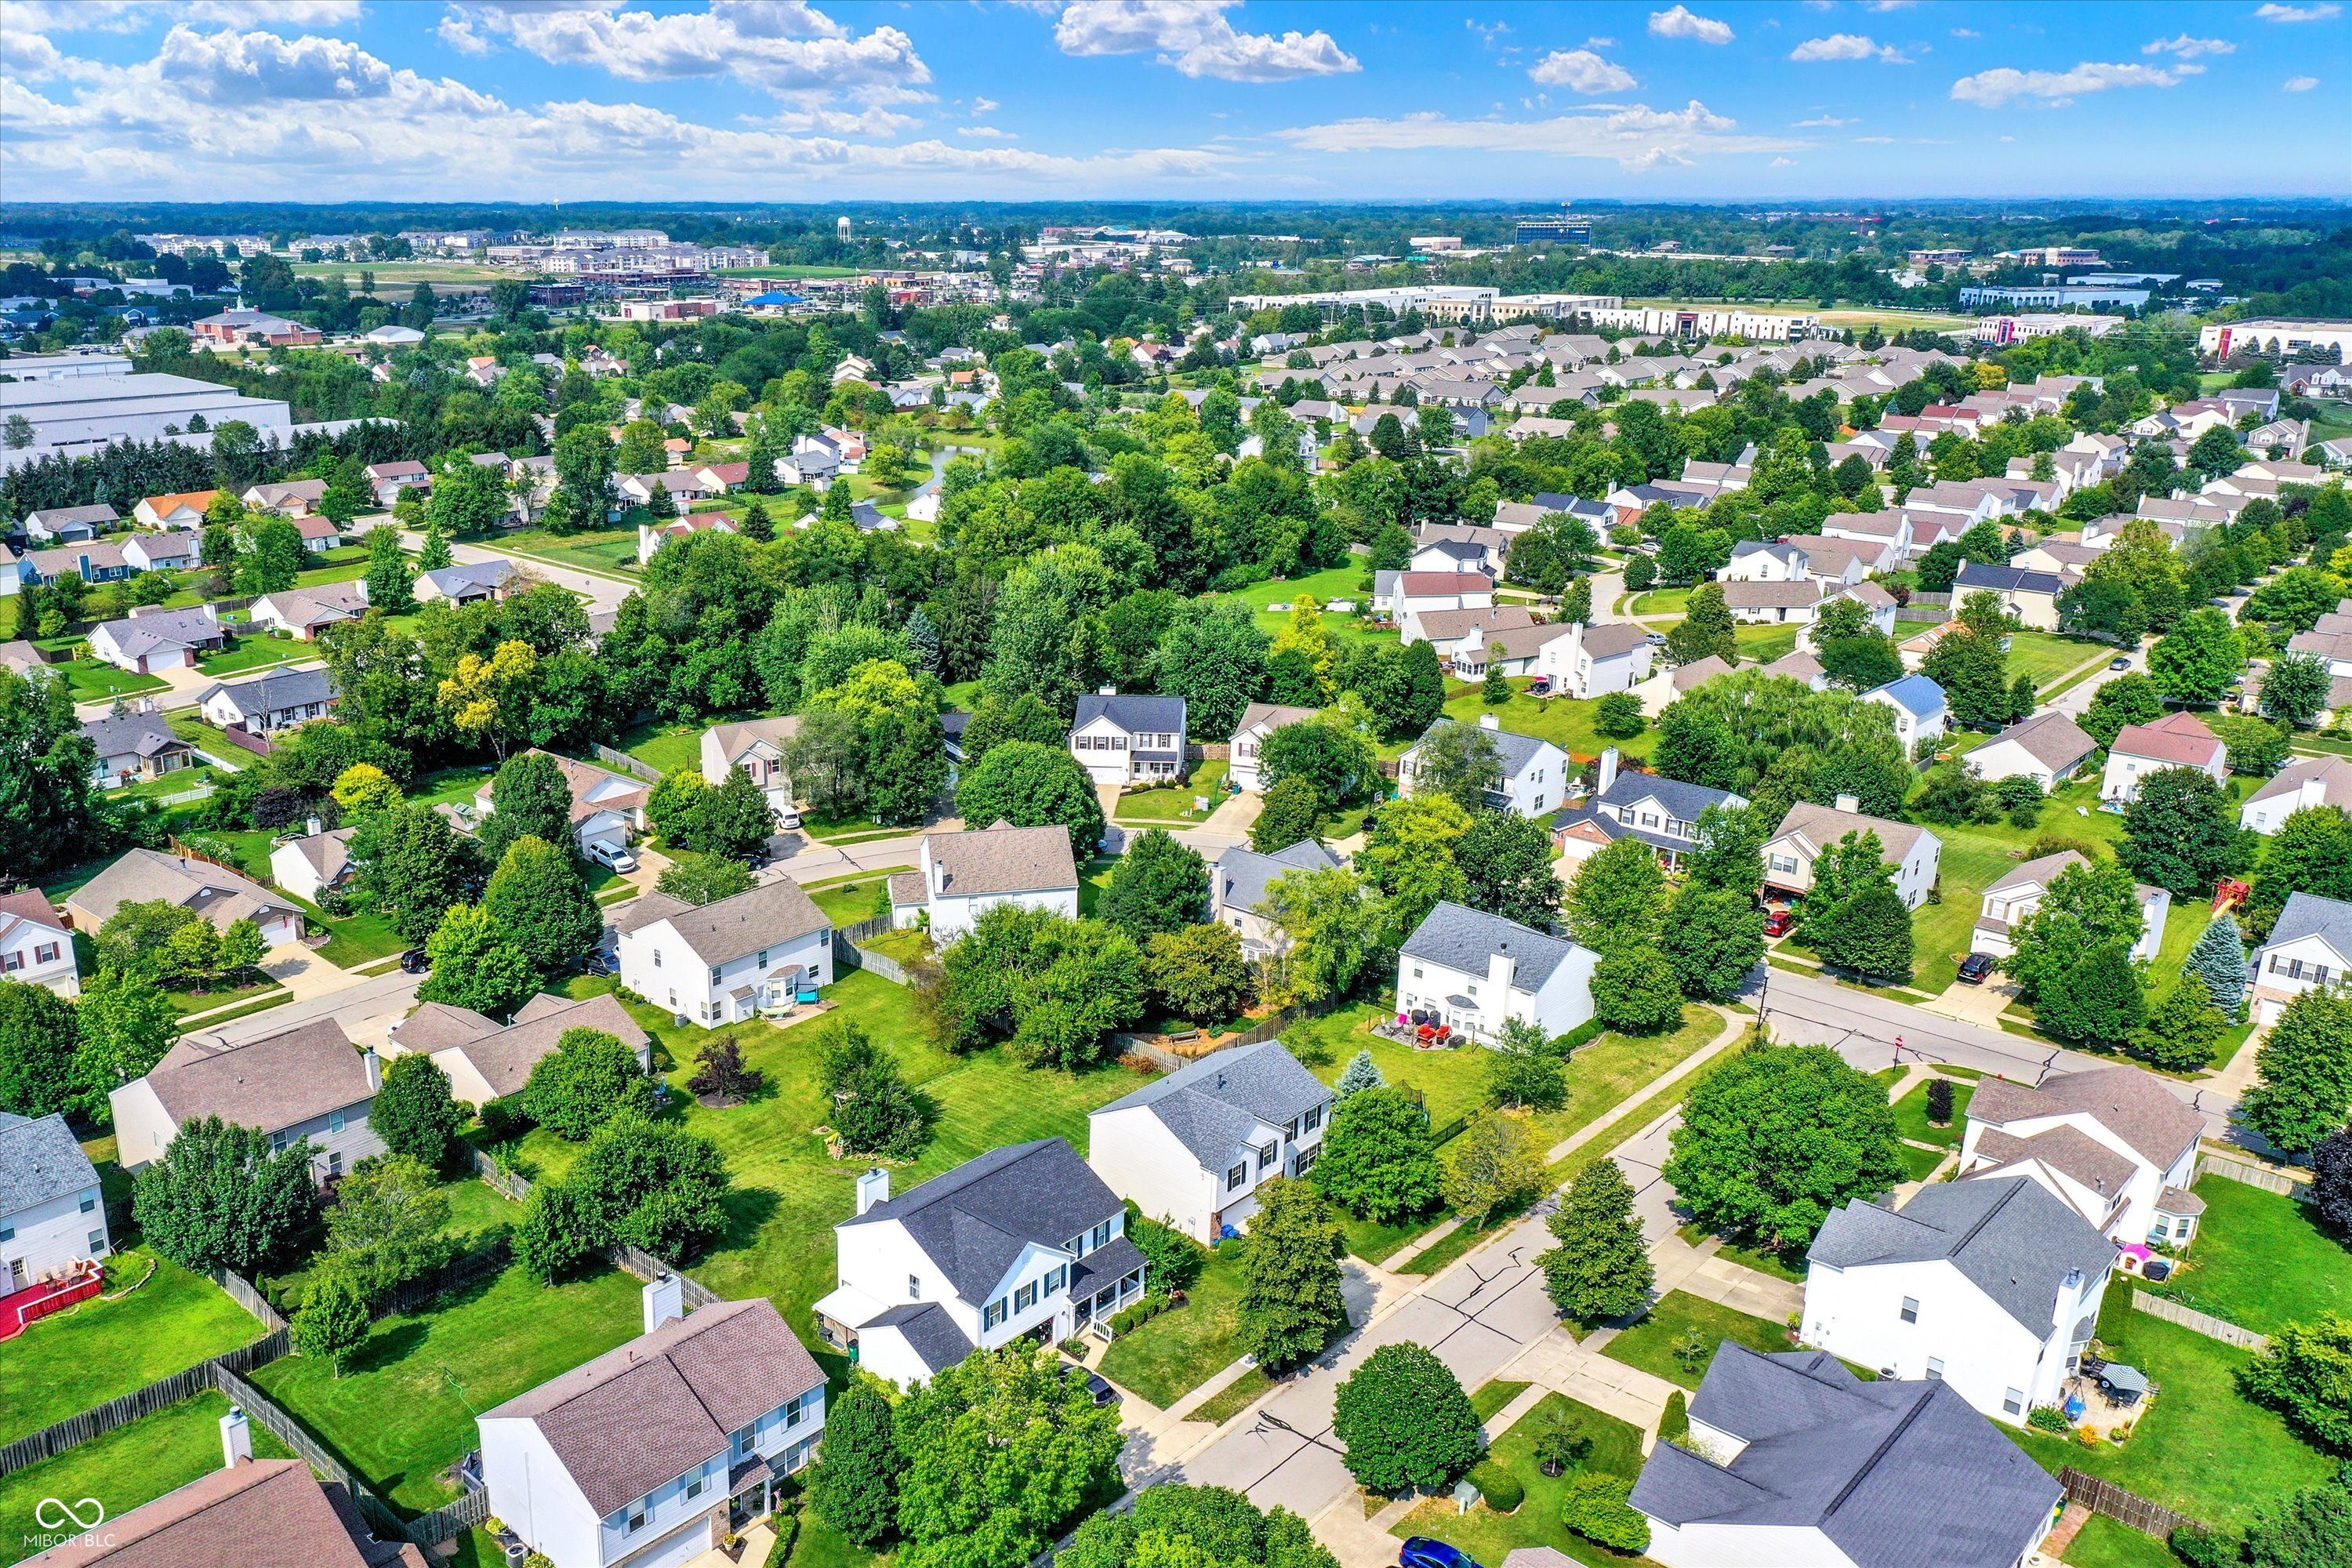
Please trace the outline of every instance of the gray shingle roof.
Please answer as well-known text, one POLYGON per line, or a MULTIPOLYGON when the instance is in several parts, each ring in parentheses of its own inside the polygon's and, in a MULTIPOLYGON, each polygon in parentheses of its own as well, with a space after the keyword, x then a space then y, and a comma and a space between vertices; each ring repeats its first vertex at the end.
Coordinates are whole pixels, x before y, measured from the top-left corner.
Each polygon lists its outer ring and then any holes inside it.
POLYGON ((845 1222, 838 1228, 897 1220, 936 1264, 961 1299, 983 1301, 1029 1243, 1058 1248, 1072 1237, 1123 1212, 1121 1202, 1061 1137, 996 1148, 845 1222))
POLYGON ((1646 798, 1654 799, 1677 819, 1696 823, 1708 806, 1744 805, 1744 799, 1734 793, 1657 775, 1634 772, 1621 772, 1609 789, 1597 797, 1596 804, 1620 807, 1637 805, 1646 798))
POLYGON ((1077 888, 1078 876, 1067 830, 1060 826, 1016 827, 1001 821, 984 829, 928 836, 931 861, 939 868, 942 896, 980 897, 1077 888))
POLYGON ((2342 956, 2352 960, 2352 903, 2298 891, 2290 894, 2265 945, 2276 945, 2315 935, 2326 942, 2342 956))
POLYGON ((144 1080, 177 1125, 216 1115, 228 1123, 274 1132, 373 1098, 364 1060, 335 1019, 327 1016, 242 1045, 223 1048, 190 1037, 173 1047, 144 1080))
POLYGON ((2022 1327, 2042 1339, 2053 1332, 2059 1291, 2069 1275, 2104 1273, 2116 1257, 2116 1246, 2036 1182, 2023 1175, 1926 1185, 1898 1211, 1855 1200, 1828 1216, 1808 1252, 1809 1261, 1840 1268, 1947 1259, 2022 1327))
POLYGON ((187 743, 177 737, 159 714, 126 714, 119 716, 111 715, 82 723, 81 734, 90 741, 100 760, 126 754, 147 758, 170 750, 191 751, 187 743))
POLYGON ((1969 561, 1961 565, 1955 581, 1954 592, 1962 594, 1973 590, 1985 590, 2037 593, 2054 595, 2063 591, 2064 583, 2055 574, 2004 565, 1998 566, 1969 561))
POLYGON ((1264 903, 1269 885, 1276 879, 1293 871, 1339 868, 1339 860, 1316 839, 1306 839, 1268 856, 1238 847, 1225 850, 1210 872, 1218 888, 1219 906, 1256 910, 1264 903))
POLYGON ((98 1178, 91 1163, 60 1113, 33 1119, 0 1110, 0 1215, 16 1215, 42 1204, 98 1186, 98 1178))
POLYGON ((691 950, 707 963, 719 966, 765 948, 778 946, 833 924, 795 881, 783 878, 698 907, 658 891, 642 895, 614 925, 621 931, 637 931, 666 919, 691 950))
POLYGON ((2051 709, 2018 721, 1984 742, 1987 747, 2006 741, 2017 743, 2037 761, 2053 769, 2063 769, 2079 763, 2097 750, 2097 742, 2069 716, 2051 709))
POLYGON ((1178 1140, 1209 1169, 1221 1169, 1232 1152, 1251 1141, 1258 1122, 1281 1128, 1313 1106, 1331 1100, 1334 1091, 1305 1069, 1277 1039, 1217 1052, 1099 1109, 1095 1118, 1139 1107, 1150 1109, 1178 1140))
POLYGON ((257 714, 332 701, 336 695, 332 677, 325 668, 274 671, 243 682, 217 684, 202 692, 198 703, 209 702, 216 694, 226 693, 243 713, 257 714))
POLYGON ((1633 1507, 1656 1521, 1764 1529, 1819 1528, 1857 1568, 2013 1568, 2062 1493, 2057 1482, 1942 1381, 1864 1383, 1825 1352, 1765 1355, 1727 1341, 1718 1351, 1690 1407, 1691 1419, 1748 1441, 1730 1466, 1718 1466, 1668 1442, 1657 1445, 1630 1498, 1633 1507))
POLYGON ((1128 733, 1166 732, 1181 738, 1186 731, 1186 704, 1182 698, 1135 695, 1091 693, 1078 697, 1072 730, 1081 730, 1097 718, 1106 718, 1128 733))
POLYGON ((1549 742, 1539 738, 1504 730, 1465 725, 1459 721, 1447 719, 1433 724, 1415 744, 1415 751, 1448 728, 1475 728, 1493 743, 1500 760, 1503 774, 1507 779, 1517 775, 1549 742))
POLYGON ((860 1326, 861 1334, 885 1328, 896 1328, 908 1345, 933 1373, 961 1363, 975 1348, 945 1309, 936 1302, 901 1304, 860 1326))
POLYGON ((1474 974, 1486 973, 1491 955, 1506 952, 1516 961, 1515 987, 1530 992, 1539 989, 1578 945, 1574 942, 1450 901, 1440 901, 1417 927, 1402 950, 1404 954, 1474 974))

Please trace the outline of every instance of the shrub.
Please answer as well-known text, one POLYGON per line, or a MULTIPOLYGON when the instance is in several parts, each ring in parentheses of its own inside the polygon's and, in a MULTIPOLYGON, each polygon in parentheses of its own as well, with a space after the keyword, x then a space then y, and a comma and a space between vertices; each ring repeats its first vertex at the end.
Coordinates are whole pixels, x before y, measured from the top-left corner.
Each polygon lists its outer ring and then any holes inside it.
POLYGON ((1573 1479, 1561 1509, 1562 1522, 1579 1533, 1603 1545, 1626 1553, 1644 1552, 1649 1544, 1648 1521, 1627 1503, 1632 1482, 1614 1475, 1587 1472, 1573 1479))
POLYGON ((1142 1215, 1129 1204, 1126 1232, 1148 1262, 1147 1277, 1157 1286, 1171 1290, 1185 1290, 1197 1279, 1207 1259, 1207 1250, 1190 1237, 1168 1226, 1142 1215))
POLYGON ((2032 1408, 2028 1417, 2028 1426, 2038 1431, 2063 1434, 2069 1430, 2069 1423, 2063 1410, 2056 1406, 2042 1405, 2032 1408))
POLYGON ((1470 1469, 1467 1477, 1492 1510, 1505 1514, 1514 1513, 1525 1500, 1525 1487, 1511 1471, 1491 1459, 1480 1461, 1470 1469))
POLYGON ((1670 1394, 1662 1418, 1659 1435, 1662 1440, 1679 1443, 1687 1438, 1689 1431, 1686 1395, 1678 1390, 1670 1394))
POLYGON ((1629 738, 1640 734, 1647 725, 1639 699, 1627 692, 1612 692, 1601 697, 1595 710, 1596 727, 1601 733, 1614 738, 1629 738))
POLYGON ((698 1068, 685 1087, 698 1096, 737 1101, 748 1100, 759 1093, 765 1084, 764 1074, 743 1064, 740 1046, 730 1034, 704 1045, 698 1057, 698 1068))

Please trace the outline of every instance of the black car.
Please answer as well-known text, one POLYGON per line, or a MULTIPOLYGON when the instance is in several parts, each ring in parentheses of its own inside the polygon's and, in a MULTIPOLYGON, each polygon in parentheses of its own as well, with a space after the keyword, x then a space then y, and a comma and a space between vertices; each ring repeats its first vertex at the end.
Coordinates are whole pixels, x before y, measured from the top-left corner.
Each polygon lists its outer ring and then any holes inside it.
POLYGON ((763 847, 758 847, 744 852, 740 857, 741 863, 749 868, 756 870, 770 865, 772 858, 768 850, 763 847))
POLYGON ((602 952, 589 953, 583 963, 583 973, 592 976, 608 976, 617 973, 617 967, 614 959, 602 952))
POLYGON ((402 973, 412 974, 425 973, 429 968, 429 962, 425 949, 418 948, 404 952, 401 956, 399 966, 402 973))
POLYGON ((1972 984, 1982 984, 1995 969, 1996 961, 1993 956, 1980 952, 1969 953, 1958 966, 1958 976, 1962 982, 1972 984))
POLYGON ((1122 1397, 1118 1390, 1106 1379, 1097 1373, 1089 1372, 1087 1375, 1087 1389, 1095 1405, 1099 1408, 1119 1404, 1122 1397))

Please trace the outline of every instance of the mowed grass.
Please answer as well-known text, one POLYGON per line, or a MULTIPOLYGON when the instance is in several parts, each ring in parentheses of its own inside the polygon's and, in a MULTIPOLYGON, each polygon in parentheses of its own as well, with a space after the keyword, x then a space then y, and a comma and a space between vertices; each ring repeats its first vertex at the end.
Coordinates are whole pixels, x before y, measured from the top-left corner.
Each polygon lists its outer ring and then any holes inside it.
POLYGON ((1199 763, 1187 782, 1120 795, 1117 803, 1116 819, 1122 824, 1193 824, 1204 820, 1217 806, 1223 797, 1228 763, 1221 759, 1199 763), (1207 810, 1195 811, 1195 799, 1207 801, 1207 810))
POLYGON ((2038 690, 2089 661, 2112 658, 2116 650, 2108 645, 2085 638, 2064 637, 2053 633, 2027 629, 2014 633, 2009 651, 2007 672, 2011 682, 2021 673, 2032 677, 2038 690))
MULTIPOLYGON (((1309 596, 1325 607, 1337 599, 1364 605, 1370 595, 1363 585, 1368 574, 1366 566, 1353 563, 1297 578, 1270 581, 1243 588, 1234 595, 1253 607, 1258 626, 1270 636, 1277 635, 1290 624, 1291 612, 1268 609, 1274 604, 1294 604, 1309 596)), ((1319 617, 1320 623, 1335 640, 1393 640, 1396 632, 1376 630, 1354 615, 1331 612, 1327 607, 1319 617)))
POLYGON ((1973 1094, 1974 1085, 1963 1082, 1952 1082, 1953 1099, 1952 1119, 1948 1126, 1937 1127, 1929 1121, 1927 1101, 1930 1082, 1926 1079, 1916 1084, 1892 1105, 1899 1134, 1904 1138, 1956 1148, 1963 1138, 1966 1110, 1973 1094))
POLYGON ((478 1444, 475 1415, 636 1336, 641 1330, 640 1282, 613 1268, 550 1288, 514 1268, 443 1296, 423 1310, 379 1319, 340 1377, 323 1360, 292 1355, 257 1370, 251 1379, 395 1506, 415 1512, 427 1511, 458 1495, 437 1473, 478 1444))
POLYGON ((1489 1459, 1512 1473, 1525 1486, 1525 1501, 1511 1514, 1497 1513, 1482 1501, 1462 1513, 1449 1496, 1425 1499, 1391 1530, 1398 1537, 1426 1536, 1446 1541, 1488 1568, 1497 1568, 1514 1550, 1528 1547, 1551 1547, 1578 1563, 1605 1568, 1644 1560, 1615 1552, 1571 1531, 1562 1520, 1574 1479, 1586 1473, 1607 1475, 1629 1483, 1638 1477, 1643 1462, 1641 1428, 1555 1392, 1530 1411, 1492 1444, 1489 1459), (1586 1443, 1582 1456, 1558 1478, 1546 1476, 1535 1455, 1535 1442, 1557 1410, 1575 1415, 1586 1443))
POLYGON ((1495 715, 1501 730, 1547 740, 1575 758, 1591 759, 1610 745, 1617 747, 1623 757, 1637 760, 1647 759, 1658 745, 1655 731, 1651 727, 1630 738, 1604 736, 1597 728, 1598 699, 1589 700, 1562 697, 1539 699, 1528 695, 1528 679, 1512 679, 1513 696, 1507 703, 1490 706, 1485 702, 1476 684, 1450 685, 1446 716, 1475 725, 1482 716, 1495 715))
POLYGON ((2326 1312, 2352 1315, 2352 1252, 2320 1223, 2313 1205, 2218 1176, 2207 1176, 2194 1189, 2207 1205, 2200 1226, 2179 1268, 2161 1285, 2133 1284, 2260 1332, 2273 1332, 2291 1322, 2309 1322, 2326 1312))
MULTIPOLYGON (((223 1466, 223 1447, 218 1424, 230 1404, 219 1392, 208 1391, 105 1433, 64 1453, 0 1479, 0 1541, 24 1541, 48 1530, 36 1516, 42 1500, 53 1498, 74 1503, 95 1498, 111 1521, 223 1466)), ((254 1457, 259 1460, 294 1458, 290 1451, 257 1422, 249 1424, 254 1457)))
POLYGON ((2092 1515, 2065 1552, 2064 1561, 2068 1568, 2179 1568, 2180 1561, 2164 1542, 2100 1515, 2092 1515))
POLYGON ((621 750, 666 773, 699 767, 701 728, 656 722, 635 727, 623 733, 621 750))
POLYGON ((1244 1354, 1239 1311, 1244 1283, 1240 1259, 1213 1255, 1181 1305, 1115 1339, 1097 1369, 1107 1377, 1164 1410, 1244 1354))
POLYGON ((887 871, 880 874, 856 877, 838 882, 804 888, 812 900, 837 927, 855 924, 887 911, 887 871))
POLYGON ((107 1289, 119 1292, 144 1277, 144 1282, 115 1300, 95 1298, 38 1322, 0 1346, 0 1445, 14 1440, 264 1336, 263 1326, 209 1280, 142 1248, 128 1250, 109 1260, 107 1289))
POLYGON ((1721 1342, 1729 1339, 1762 1353, 1781 1353, 1791 1348, 1783 1326, 1681 1291, 1669 1291, 1639 1322, 1611 1338, 1600 1353, 1696 1391, 1721 1342), (1695 1329, 1705 1352, 1687 1365, 1675 1353, 1675 1348, 1695 1329))
POLYGON ((168 683, 155 676, 132 673, 92 658, 47 666, 66 680, 70 696, 76 703, 96 701, 164 689, 168 683))

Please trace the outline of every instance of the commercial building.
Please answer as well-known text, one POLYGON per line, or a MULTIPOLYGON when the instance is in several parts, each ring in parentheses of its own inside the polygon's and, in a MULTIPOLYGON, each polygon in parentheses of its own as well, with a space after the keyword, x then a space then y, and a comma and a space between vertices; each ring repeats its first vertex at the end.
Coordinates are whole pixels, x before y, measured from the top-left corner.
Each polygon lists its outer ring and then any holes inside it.
POLYGON ((248 423, 267 441, 273 434, 282 441, 290 436, 293 425, 286 401, 248 397, 230 387, 189 377, 159 374, 75 374, 56 378, 0 383, 0 424, 23 416, 33 426, 33 440, 19 455, 35 458, 52 450, 78 456, 116 440, 147 441, 195 428, 215 428, 230 419, 248 423))

